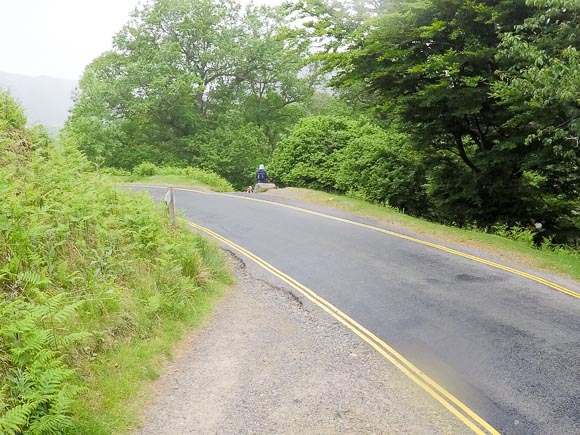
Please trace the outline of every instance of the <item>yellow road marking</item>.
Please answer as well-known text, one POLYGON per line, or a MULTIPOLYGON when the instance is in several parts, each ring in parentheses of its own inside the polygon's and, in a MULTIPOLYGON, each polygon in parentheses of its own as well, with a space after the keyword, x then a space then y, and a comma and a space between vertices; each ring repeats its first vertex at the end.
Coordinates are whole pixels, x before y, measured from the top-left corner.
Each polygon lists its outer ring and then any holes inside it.
POLYGON ((260 266, 288 284, 345 326, 372 347, 391 363, 441 404, 474 432, 478 434, 488 434, 499 435, 498 431, 457 398, 429 377, 389 345, 346 314, 308 288, 251 252, 209 229, 189 221, 190 226, 213 237, 228 246, 248 257, 260 266))
MULTIPOLYGON (((249 201, 253 201, 290 209, 317 216, 336 221, 368 229, 433 248, 499 269, 529 279, 576 298, 580 299, 580 293, 567 288, 548 280, 529 273, 466 253, 434 243, 378 227, 322 213, 291 205, 264 200, 261 199, 223 193, 210 192, 206 192, 194 189, 182 188, 175 188, 175 190, 189 191, 201 194, 230 197, 249 201)), ((151 185, 141 185, 144 187, 151 187, 162 188, 167 186, 151 185)))

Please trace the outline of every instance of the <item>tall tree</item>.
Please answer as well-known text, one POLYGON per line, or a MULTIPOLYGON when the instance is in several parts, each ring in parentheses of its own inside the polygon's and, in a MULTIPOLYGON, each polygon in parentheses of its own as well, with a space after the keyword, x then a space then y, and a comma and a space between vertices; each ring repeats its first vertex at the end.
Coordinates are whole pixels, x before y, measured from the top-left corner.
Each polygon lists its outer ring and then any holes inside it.
POLYGON ((498 58, 504 66, 500 74, 502 80, 494 84, 495 95, 512 114, 505 127, 511 130, 510 146, 526 157, 522 165, 523 176, 528 180, 538 201, 538 219, 553 232, 558 232, 560 241, 571 243, 580 243, 580 54, 580 3, 566 0, 531 0, 527 2, 535 13, 513 32, 503 35, 498 58))
POLYGON ((282 8, 257 7, 249 6, 245 10, 242 23, 242 31, 245 36, 241 42, 242 52, 236 78, 236 86, 224 87, 219 107, 222 114, 233 108, 241 112, 245 120, 262 128, 267 137, 271 154, 282 135, 304 114, 304 109, 300 106, 310 98, 317 80, 316 75, 307 68, 307 55, 310 42, 296 37, 296 31, 286 26, 286 17, 282 8))
POLYGON ((237 46, 234 39, 239 38, 238 7, 234 2, 223 0, 161 0, 148 4, 134 14, 133 18, 115 38, 113 50, 99 57, 88 67, 80 84, 80 93, 76 101, 68 127, 81 137, 80 143, 90 157, 96 152, 100 152, 105 164, 113 166, 130 167, 145 159, 156 162, 182 160, 192 163, 199 155, 196 144, 186 138, 205 128, 204 119, 208 117, 210 92, 231 79, 237 46), (84 142, 83 130, 87 123, 94 127, 84 142), (96 149, 86 142, 100 140, 102 145, 96 149))
POLYGON ((304 41, 294 40, 280 13, 270 8, 249 6, 244 11, 234 0, 156 0, 145 5, 115 38, 113 50, 96 59, 87 69, 80 85, 80 91, 67 129, 78 137, 82 147, 90 158, 108 165, 130 168, 142 161, 194 164, 211 168, 240 184, 249 177, 254 166, 267 160, 282 133, 297 120, 300 112, 298 103, 309 97, 313 90, 308 79, 302 72, 307 45, 304 41))
POLYGON ((424 0, 395 3, 388 11, 366 21, 357 29, 340 49, 333 48, 326 57, 335 74, 331 82, 338 88, 363 88, 376 114, 389 119, 398 119, 403 129, 413 134, 416 145, 431 169, 431 193, 443 219, 461 224, 477 222, 485 226, 498 221, 512 223, 529 217, 529 205, 522 189, 517 158, 501 145, 510 132, 503 127, 509 114, 489 93, 499 64, 495 57, 502 29, 509 29, 523 20, 527 10, 523 0, 424 0))

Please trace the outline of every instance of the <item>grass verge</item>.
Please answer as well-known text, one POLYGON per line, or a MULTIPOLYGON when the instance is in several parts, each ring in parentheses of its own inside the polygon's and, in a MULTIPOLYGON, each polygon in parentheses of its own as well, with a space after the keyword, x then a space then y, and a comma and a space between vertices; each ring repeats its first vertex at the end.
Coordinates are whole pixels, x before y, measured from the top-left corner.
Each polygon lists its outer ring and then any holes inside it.
POLYGON ((299 188, 287 188, 267 193, 276 196, 280 196, 313 204, 326 206, 403 228, 407 228, 416 234, 428 236, 446 243, 459 244, 484 251, 494 255, 499 256, 507 262, 515 263, 524 267, 531 267, 557 273, 580 281, 580 252, 567 248, 556 246, 545 246, 541 249, 533 248, 527 240, 513 240, 509 238, 472 229, 465 229, 443 225, 406 215, 394 209, 374 204, 347 196, 299 188))
POLYGON ((89 362, 82 368, 81 377, 85 379, 85 390, 82 394, 82 399, 76 402, 72 410, 74 417, 72 426, 67 433, 72 434, 78 433, 100 435, 129 433, 139 425, 143 410, 143 405, 152 398, 152 381, 158 379, 167 363, 173 360, 175 347, 184 336, 190 335, 207 321, 213 310, 216 300, 225 293, 226 285, 217 284, 209 291, 199 293, 196 298, 196 310, 191 312, 189 316, 178 321, 166 320, 158 327, 151 338, 137 338, 120 344, 89 362))
POLYGON ((230 192, 234 190, 233 186, 226 179, 211 171, 193 167, 157 166, 149 162, 144 162, 135 167, 131 173, 126 171, 112 168, 106 168, 102 171, 109 174, 119 183, 164 184, 194 187, 221 192, 230 192))
POLYGON ((113 177, 116 182, 120 184, 142 184, 163 185, 167 185, 198 188, 204 190, 209 190, 221 192, 233 191, 233 187, 231 190, 224 190, 218 189, 213 185, 202 183, 186 176, 176 175, 155 175, 153 176, 142 177, 128 176, 115 176, 113 177))
POLYGON ((217 247, 193 232, 181 221, 176 229, 169 224, 166 211, 148 195, 117 189, 109 177, 89 171, 91 166, 73 145, 64 143, 57 148, 44 132, 29 131, 20 125, 0 130, 0 298, 0 434, 81 433, 85 434, 118 433, 135 426, 144 386, 155 377, 180 334, 203 321, 225 285, 231 281, 222 252, 217 247))

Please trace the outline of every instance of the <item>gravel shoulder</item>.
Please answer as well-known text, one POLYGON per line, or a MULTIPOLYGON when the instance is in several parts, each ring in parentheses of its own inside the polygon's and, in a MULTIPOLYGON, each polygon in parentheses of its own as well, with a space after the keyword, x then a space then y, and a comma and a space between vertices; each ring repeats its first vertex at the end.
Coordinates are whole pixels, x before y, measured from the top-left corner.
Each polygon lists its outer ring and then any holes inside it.
POLYGON ((269 284, 247 269, 242 261, 230 254, 230 260, 237 282, 217 306, 214 316, 204 328, 185 342, 185 346, 154 386, 154 399, 145 410, 141 426, 135 433, 140 434, 238 433, 315 434, 346 433, 454 433, 468 433, 468 429, 440 405, 371 348, 319 309, 305 306, 287 291, 269 284))

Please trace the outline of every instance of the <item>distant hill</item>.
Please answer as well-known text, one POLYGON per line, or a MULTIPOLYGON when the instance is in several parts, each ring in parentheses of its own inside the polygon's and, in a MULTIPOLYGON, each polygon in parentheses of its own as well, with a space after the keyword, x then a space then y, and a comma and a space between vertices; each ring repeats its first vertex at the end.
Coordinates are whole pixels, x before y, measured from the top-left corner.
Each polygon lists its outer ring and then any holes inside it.
POLYGON ((24 109, 28 120, 28 125, 43 124, 50 132, 55 132, 63 127, 64 123, 68 116, 68 111, 72 104, 72 93, 77 85, 77 81, 44 76, 34 77, 24 75, 0 72, 0 88, 8 90, 14 98, 20 102, 24 109))

